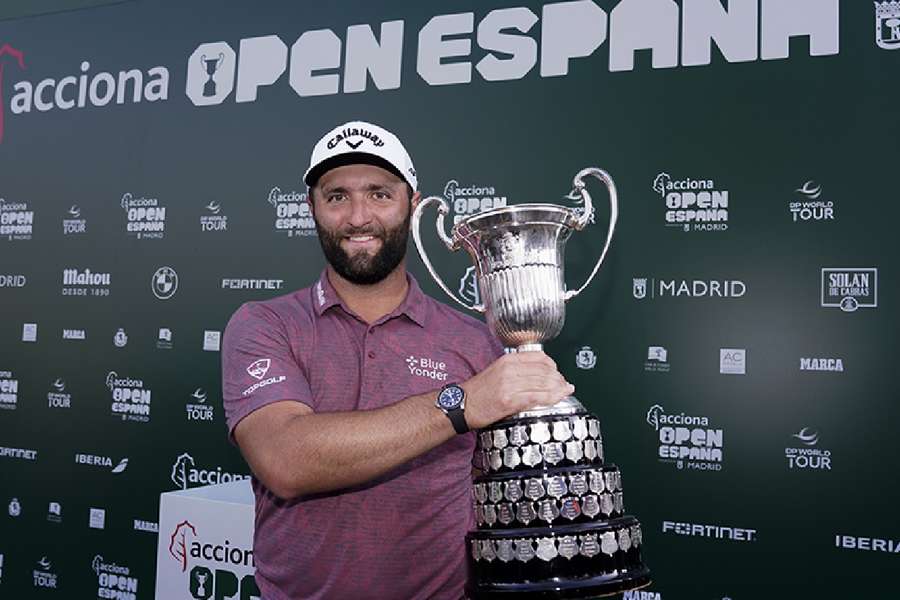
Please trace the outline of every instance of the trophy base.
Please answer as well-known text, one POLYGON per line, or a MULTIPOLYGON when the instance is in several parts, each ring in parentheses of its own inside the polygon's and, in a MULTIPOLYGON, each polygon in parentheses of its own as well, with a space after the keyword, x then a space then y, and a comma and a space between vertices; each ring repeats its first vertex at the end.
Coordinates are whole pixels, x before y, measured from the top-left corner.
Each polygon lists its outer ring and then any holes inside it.
POLYGON ((552 582, 543 582, 539 584, 520 583, 516 584, 495 584, 477 585, 466 589, 466 597, 470 600, 494 600, 514 597, 518 600, 572 600, 602 597, 619 594, 626 591, 644 588, 651 584, 650 569, 644 567, 633 572, 615 575, 573 579, 562 579, 552 582))

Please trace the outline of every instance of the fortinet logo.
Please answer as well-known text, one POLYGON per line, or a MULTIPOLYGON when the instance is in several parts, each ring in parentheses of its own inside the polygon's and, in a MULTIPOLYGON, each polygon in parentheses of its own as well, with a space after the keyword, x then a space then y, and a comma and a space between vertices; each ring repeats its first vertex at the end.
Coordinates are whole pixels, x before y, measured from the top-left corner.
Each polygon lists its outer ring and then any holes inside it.
POLYGON ((250 279, 222 278, 222 289, 243 290, 257 290, 261 289, 270 290, 278 290, 282 288, 283 283, 283 279, 250 279))

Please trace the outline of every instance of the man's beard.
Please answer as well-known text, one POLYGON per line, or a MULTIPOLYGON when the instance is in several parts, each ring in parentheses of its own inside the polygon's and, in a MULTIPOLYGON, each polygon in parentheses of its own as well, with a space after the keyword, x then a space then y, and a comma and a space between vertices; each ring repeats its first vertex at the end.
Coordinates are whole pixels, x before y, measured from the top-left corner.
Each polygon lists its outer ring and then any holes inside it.
POLYGON ((400 226, 390 230, 370 227, 360 228, 348 227, 338 232, 326 231, 316 219, 315 223, 319 239, 325 258, 340 276, 354 284, 363 285, 371 285, 381 282, 398 266, 405 256, 409 232, 411 209, 400 226), (360 251, 351 256, 341 247, 340 242, 352 235, 372 235, 382 240, 381 248, 373 255, 365 251, 360 251))

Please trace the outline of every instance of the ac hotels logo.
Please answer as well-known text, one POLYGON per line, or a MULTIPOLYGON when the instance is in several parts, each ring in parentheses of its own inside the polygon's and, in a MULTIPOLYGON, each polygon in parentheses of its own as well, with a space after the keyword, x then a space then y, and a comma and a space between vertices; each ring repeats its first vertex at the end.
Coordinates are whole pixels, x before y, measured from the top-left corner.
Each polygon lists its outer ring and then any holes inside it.
POLYGON ((24 53, 14 48, 7 43, 0 46, 0 143, 2 143, 4 134, 4 125, 5 103, 3 95, 3 77, 5 64, 3 60, 3 56, 7 55, 15 59, 20 69, 24 70, 26 68, 24 62, 24 53))

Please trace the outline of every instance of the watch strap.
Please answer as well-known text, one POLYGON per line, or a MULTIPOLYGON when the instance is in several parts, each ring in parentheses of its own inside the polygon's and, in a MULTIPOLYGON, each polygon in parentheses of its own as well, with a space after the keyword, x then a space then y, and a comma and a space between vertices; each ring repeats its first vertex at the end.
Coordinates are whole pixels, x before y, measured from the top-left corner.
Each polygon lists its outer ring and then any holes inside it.
POLYGON ((470 430, 465 419, 464 409, 460 408, 448 411, 444 412, 450 420, 457 434, 462 434, 467 432, 470 430))

